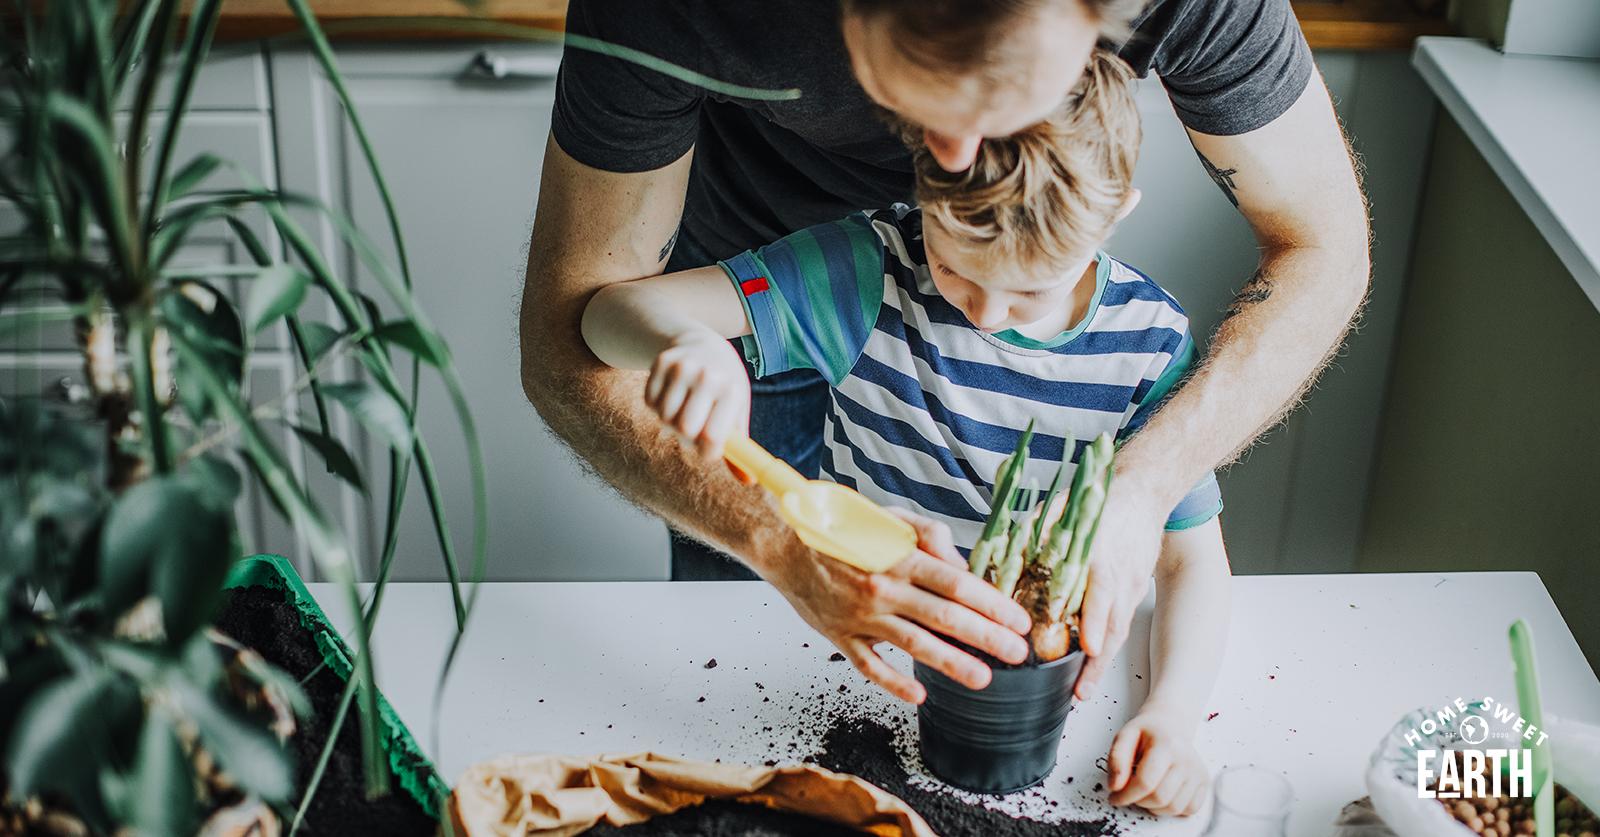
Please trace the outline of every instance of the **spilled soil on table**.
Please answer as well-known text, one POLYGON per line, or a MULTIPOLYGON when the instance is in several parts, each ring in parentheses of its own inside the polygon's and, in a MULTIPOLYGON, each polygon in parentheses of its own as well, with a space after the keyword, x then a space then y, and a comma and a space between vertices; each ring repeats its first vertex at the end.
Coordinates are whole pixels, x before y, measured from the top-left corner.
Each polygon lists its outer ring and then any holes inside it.
MULTIPOLYGON (((264 587, 248 587, 229 590, 215 624, 216 628, 256 652, 300 683, 313 708, 311 718, 297 718, 298 730, 288 743, 295 761, 295 790, 290 803, 298 805, 307 779, 313 772, 341 698, 345 682, 322 664, 323 659, 309 633, 301 627, 297 611, 285 600, 283 592, 264 587)), ((393 784, 391 793, 372 802, 365 799, 357 704, 351 709, 341 729, 337 743, 300 833, 310 835, 383 835, 387 837, 422 837, 435 834, 436 824, 410 796, 393 784)))
POLYGON ((958 797, 951 790, 931 789, 913 784, 895 746, 897 731, 876 718, 845 715, 834 719, 824 737, 821 751, 810 759, 820 766, 839 772, 853 774, 902 799, 920 814, 934 830, 944 837, 989 837, 1003 834, 1024 837, 1098 837, 1120 833, 1110 819, 1082 821, 1037 819, 990 809, 958 797))

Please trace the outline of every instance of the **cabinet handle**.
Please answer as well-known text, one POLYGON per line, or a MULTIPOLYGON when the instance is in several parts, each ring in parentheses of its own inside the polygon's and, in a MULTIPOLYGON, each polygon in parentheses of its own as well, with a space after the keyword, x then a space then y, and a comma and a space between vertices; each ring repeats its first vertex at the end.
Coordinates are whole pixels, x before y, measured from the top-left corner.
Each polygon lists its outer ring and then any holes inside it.
POLYGON ((479 77, 500 80, 546 80, 555 78, 560 65, 560 55, 541 55, 510 58, 489 50, 482 50, 477 53, 469 64, 468 73, 479 77))

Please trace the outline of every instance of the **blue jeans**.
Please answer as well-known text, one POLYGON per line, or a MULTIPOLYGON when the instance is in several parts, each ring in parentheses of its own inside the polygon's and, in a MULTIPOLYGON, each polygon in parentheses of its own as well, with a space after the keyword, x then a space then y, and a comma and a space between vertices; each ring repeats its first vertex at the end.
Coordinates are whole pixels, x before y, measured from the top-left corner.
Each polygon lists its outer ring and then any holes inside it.
MULTIPOLYGON (((752 381, 751 438, 810 478, 817 477, 823 448, 823 422, 829 399, 828 383, 814 370, 794 370, 752 381)), ((759 577, 742 563, 674 529, 671 533, 671 580, 753 580, 759 577)))

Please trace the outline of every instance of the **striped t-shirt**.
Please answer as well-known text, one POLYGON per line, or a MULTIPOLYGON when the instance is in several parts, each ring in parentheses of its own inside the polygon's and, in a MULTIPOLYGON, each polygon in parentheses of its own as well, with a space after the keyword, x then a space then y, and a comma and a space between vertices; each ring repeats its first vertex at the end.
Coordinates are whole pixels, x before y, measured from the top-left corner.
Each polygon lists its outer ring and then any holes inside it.
MULTIPOLYGON (((831 385, 831 406, 825 428, 824 477, 856 489, 879 503, 905 506, 948 524, 963 552, 974 546, 990 507, 997 468, 1014 449, 1031 418, 1037 423, 1021 485, 1047 486, 1063 456, 1067 433, 1076 439, 1073 462, 1101 432, 1112 432, 1119 442, 1144 425, 1191 364, 1196 352, 1185 313, 1171 296, 1137 270, 1098 253, 1095 291, 1084 321, 1050 341, 1036 341, 1012 330, 986 335, 937 293, 924 255, 920 210, 900 206, 812 227, 721 263, 740 291, 753 333, 742 344, 757 377, 803 367, 817 370, 831 385)), ((1186 529, 1215 517, 1223 505, 1214 475, 1208 475, 1170 513, 1167 530, 1186 529)))

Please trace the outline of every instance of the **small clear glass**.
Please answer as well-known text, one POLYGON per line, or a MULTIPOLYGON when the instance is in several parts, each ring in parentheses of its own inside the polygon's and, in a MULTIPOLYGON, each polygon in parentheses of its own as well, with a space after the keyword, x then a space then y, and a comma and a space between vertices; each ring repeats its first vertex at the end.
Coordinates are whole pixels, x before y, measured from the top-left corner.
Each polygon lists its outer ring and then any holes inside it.
POLYGON ((1211 819, 1203 837, 1286 837, 1288 819, 1293 799, 1292 786, 1282 773, 1253 765, 1225 769, 1218 775, 1214 787, 1214 804, 1211 819))

